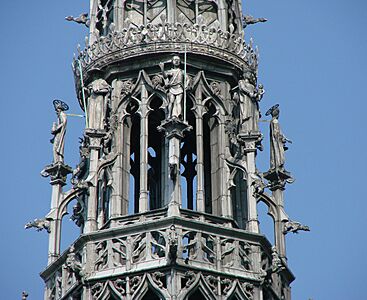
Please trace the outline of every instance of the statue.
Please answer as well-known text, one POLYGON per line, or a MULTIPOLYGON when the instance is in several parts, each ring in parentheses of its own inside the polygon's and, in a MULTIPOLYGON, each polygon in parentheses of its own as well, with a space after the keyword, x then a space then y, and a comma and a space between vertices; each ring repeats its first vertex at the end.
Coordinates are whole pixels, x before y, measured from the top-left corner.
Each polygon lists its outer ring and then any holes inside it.
POLYGON ((82 264, 80 260, 80 259, 75 251, 75 247, 72 245, 70 248, 66 259, 64 268, 68 270, 70 272, 75 274, 78 279, 82 276, 83 276, 82 268, 82 264))
POLYGON ((88 13, 83 13, 78 17, 69 16, 65 17, 65 20, 70 21, 71 21, 75 22, 79 24, 84 24, 88 29, 90 25, 90 19, 88 17, 88 13))
POLYGON ((104 129, 106 112, 107 106, 107 97, 111 90, 110 85, 103 79, 97 79, 90 84, 87 89, 89 97, 88 98, 87 110, 88 120, 88 127, 91 129, 102 130, 104 129))
POLYGON ((297 234, 298 234, 298 231, 310 231, 310 230, 309 226, 305 225, 303 225, 300 223, 295 221, 289 220, 288 221, 284 223, 284 228, 283 233, 286 234, 290 232, 297 234))
POLYGON ((48 219, 44 218, 46 219, 36 219, 27 223, 24 228, 27 229, 34 227, 38 231, 46 230, 49 233, 51 233, 50 224, 50 220, 52 219, 48 219))
POLYGON ((67 121, 66 112, 69 108, 67 104, 60 100, 53 100, 53 104, 58 117, 58 122, 53 124, 51 132, 54 136, 50 141, 53 145, 53 150, 54 164, 59 162, 64 163, 64 152, 65 138, 67 121))
POLYGON ((243 16, 243 28, 245 28, 249 25, 251 25, 261 22, 267 22, 267 19, 265 18, 255 18, 249 15, 245 15, 247 16, 243 16))
POLYGON ((266 112, 266 116, 271 115, 272 119, 270 122, 270 169, 280 170, 284 171, 285 157, 284 153, 288 148, 285 143, 287 142, 291 143, 291 141, 284 136, 280 128, 279 122, 278 120, 280 112, 279 108, 279 104, 277 104, 272 107, 266 112))
POLYGON ((260 85, 258 91, 256 88, 256 79, 254 74, 250 72, 245 72, 242 79, 238 82, 238 86, 239 92, 238 98, 240 109, 240 127, 242 132, 253 133, 259 133, 258 124, 260 115, 258 102, 261 100, 264 93, 263 85, 260 85))
POLYGON ((168 112, 169 118, 182 118, 182 103, 184 91, 188 84, 187 80, 188 78, 186 76, 186 86, 185 83, 185 76, 184 71, 180 69, 181 60, 178 55, 174 55, 172 59, 173 68, 167 71, 164 71, 164 63, 160 63, 159 66, 161 70, 164 79, 169 79, 169 83, 165 85, 168 89, 168 112))

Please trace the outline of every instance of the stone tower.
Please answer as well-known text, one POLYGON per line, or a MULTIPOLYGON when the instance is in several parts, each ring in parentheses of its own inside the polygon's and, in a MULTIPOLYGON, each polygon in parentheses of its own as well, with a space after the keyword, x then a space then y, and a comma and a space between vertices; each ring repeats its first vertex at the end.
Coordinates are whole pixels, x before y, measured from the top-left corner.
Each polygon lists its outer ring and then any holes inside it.
POLYGON ((90 0, 90 19, 85 15, 68 19, 88 25, 89 33, 84 51, 79 47, 73 63, 77 96, 85 114, 86 126, 80 146, 80 162, 74 170, 65 164, 63 151, 68 107, 62 100, 54 100, 54 106, 58 118, 53 127, 54 162, 43 170, 42 175, 51 177, 52 193, 51 211, 47 216, 28 225, 49 231, 49 247, 48 266, 41 274, 46 284, 45 299, 105 300, 112 299, 232 299, 290 299, 290 283, 295 279, 287 266, 285 247, 285 234, 290 231, 307 230, 306 226, 290 221, 284 210, 283 193, 286 182, 292 182, 292 176, 284 169, 284 152, 287 140, 280 130, 278 105, 273 106, 266 114, 270 116, 271 161, 269 171, 262 173, 256 169, 256 154, 262 147, 262 136, 258 126, 260 116, 259 103, 264 93, 263 86, 257 83, 258 53, 244 38, 244 27, 265 20, 242 16, 241 2, 236 0, 125 0, 90 0), (81 229, 81 235, 64 253, 60 253, 61 225, 70 203, 76 199, 78 203, 69 210, 72 219, 81 229), (275 244, 271 245, 265 236, 260 233, 256 206, 260 200, 266 204, 274 221, 275 244), (73 187, 66 191, 64 187, 69 173, 73 187))

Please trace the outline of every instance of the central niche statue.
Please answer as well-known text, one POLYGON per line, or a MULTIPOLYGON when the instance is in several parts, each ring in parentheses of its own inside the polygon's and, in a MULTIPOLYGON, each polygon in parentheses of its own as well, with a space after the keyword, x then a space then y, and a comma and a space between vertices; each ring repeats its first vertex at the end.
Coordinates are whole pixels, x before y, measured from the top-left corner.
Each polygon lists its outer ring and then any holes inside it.
POLYGON ((50 141, 53 145, 53 151, 54 163, 63 162, 64 160, 64 151, 65 139, 67 120, 66 112, 69 108, 67 104, 60 100, 53 100, 53 104, 58 117, 58 123, 54 122, 52 128, 51 132, 54 136, 50 141))
POLYGON ((181 61, 179 55, 174 55, 172 59, 173 68, 167 71, 164 71, 164 63, 160 63, 159 66, 161 69, 164 79, 168 78, 169 82, 165 85, 168 89, 168 114, 169 118, 182 118, 182 105, 183 95, 185 87, 185 75, 184 71, 180 69, 181 61))
POLYGON ((270 122, 270 169, 280 170, 284 171, 285 157, 284 153, 288 148, 285 143, 287 142, 291 143, 291 141, 284 136, 281 130, 279 122, 279 116, 280 112, 279 108, 279 104, 276 104, 269 109, 266 113, 266 116, 271 115, 272 119, 270 122))
POLYGON ((107 97, 110 92, 111 88, 109 84, 103 79, 97 79, 92 82, 88 87, 87 91, 89 96, 88 101, 88 106, 87 110, 88 116, 88 126, 90 129, 103 130, 104 126, 105 119, 107 106, 107 97))

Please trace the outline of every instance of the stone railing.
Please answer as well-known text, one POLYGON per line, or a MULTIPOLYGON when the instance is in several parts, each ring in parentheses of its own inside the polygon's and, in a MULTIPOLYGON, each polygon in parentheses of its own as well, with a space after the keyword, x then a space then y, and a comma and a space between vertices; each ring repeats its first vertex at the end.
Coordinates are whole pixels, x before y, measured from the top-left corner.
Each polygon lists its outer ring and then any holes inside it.
POLYGON ((73 67, 75 75, 79 78, 79 61, 84 72, 94 68, 99 68, 120 59, 123 59, 146 53, 156 53, 162 51, 185 51, 193 53, 207 54, 231 62, 239 67, 246 66, 256 72, 258 64, 258 50, 253 48, 252 39, 248 45, 239 33, 234 31, 233 26, 230 25, 230 31, 221 30, 218 20, 209 26, 203 24, 202 17, 197 24, 191 25, 179 22, 173 23, 167 23, 163 17, 159 24, 152 24, 142 25, 138 27, 134 26, 127 21, 127 27, 119 31, 115 30, 114 23, 110 27, 108 36, 95 36, 96 41, 91 44, 86 40, 86 49, 82 50, 78 47, 78 56, 74 58, 73 67), (105 58, 112 55, 109 60, 105 58))
MULTIPOLYGON (((292 276, 283 262, 272 253, 271 246, 263 236, 246 232, 242 230, 231 228, 225 219, 221 220, 222 226, 218 226, 217 221, 213 219, 213 223, 209 224, 200 220, 196 220, 198 213, 188 218, 189 212, 185 211, 183 217, 163 217, 156 219, 158 214, 148 212, 144 222, 130 224, 126 218, 123 226, 106 229, 98 232, 83 236, 54 263, 49 266, 41 275, 46 282, 48 294, 55 299, 64 299, 79 289, 87 282, 92 288, 93 299, 99 299, 99 294, 104 288, 104 278, 117 278, 114 282, 107 283, 114 285, 116 289, 130 294, 133 300, 142 282, 148 279, 161 290, 162 294, 170 291, 164 291, 165 287, 164 281, 171 268, 192 270, 178 275, 189 280, 207 280, 214 294, 218 292, 218 285, 211 285, 210 281, 220 273, 223 283, 233 285, 235 280, 242 282, 251 282, 260 287, 270 275, 269 270, 275 272, 282 272, 292 280, 292 276), (262 265, 255 263, 259 259, 260 253, 262 258, 262 265), (88 258, 88 266, 84 263, 88 258), (148 218, 151 213, 154 218, 148 218), (96 281, 100 282, 94 285, 96 281)), ((188 283, 185 288, 190 288, 188 283)))

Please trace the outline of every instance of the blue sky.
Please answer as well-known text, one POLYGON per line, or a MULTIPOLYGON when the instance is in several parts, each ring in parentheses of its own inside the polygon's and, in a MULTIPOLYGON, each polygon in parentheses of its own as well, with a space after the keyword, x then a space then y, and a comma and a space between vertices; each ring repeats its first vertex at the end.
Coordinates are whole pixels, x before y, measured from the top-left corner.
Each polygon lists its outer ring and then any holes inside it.
MULTIPOLYGON (((293 285, 293 300, 361 299, 364 294, 367 245, 365 230, 367 203, 363 188, 366 166, 366 135, 365 131, 367 48, 367 2, 360 0, 309 1, 289 0, 249 0, 244 3, 245 13, 268 18, 269 22, 248 28, 246 38, 253 36, 261 55, 259 78, 267 90, 260 106, 263 112, 275 103, 280 103, 282 130, 294 142, 287 153, 287 168, 296 176, 296 182, 287 188, 285 199, 287 212, 291 218, 311 226, 312 232, 286 236, 289 265, 297 278, 293 285)), ((1 65, 0 85, 1 111, 0 126, 3 138, 0 149, 2 171, 0 177, 2 212, 0 223, 1 248, 0 299, 20 299, 22 290, 28 290, 30 300, 43 298, 43 283, 38 274, 47 264, 47 232, 24 231, 23 226, 28 221, 47 214, 50 203, 51 190, 48 180, 39 176, 40 170, 52 160, 50 129, 55 117, 52 105, 53 98, 65 99, 73 113, 81 113, 76 100, 71 65, 72 56, 78 43, 83 44, 86 28, 64 21, 64 17, 70 14, 76 15, 87 10, 90 1, 74 0, 53 1, 47 0, 29 1, 13 0, 2 4, 2 16, 0 20, 1 45, 0 49, 1 65)), ((74 167, 78 160, 78 138, 82 133, 83 119, 70 117, 66 148, 66 162, 74 167)), ((64 245, 71 242, 77 233, 71 222, 66 221, 64 245)), ((259 156, 259 170, 266 171, 269 166, 269 152, 266 148, 259 156)), ((267 124, 262 125, 267 140, 267 124)))

